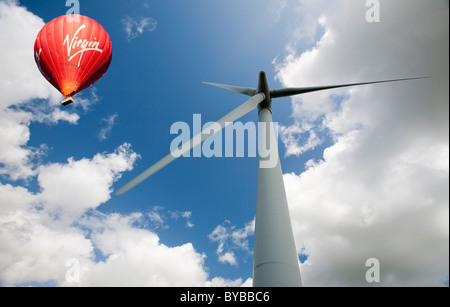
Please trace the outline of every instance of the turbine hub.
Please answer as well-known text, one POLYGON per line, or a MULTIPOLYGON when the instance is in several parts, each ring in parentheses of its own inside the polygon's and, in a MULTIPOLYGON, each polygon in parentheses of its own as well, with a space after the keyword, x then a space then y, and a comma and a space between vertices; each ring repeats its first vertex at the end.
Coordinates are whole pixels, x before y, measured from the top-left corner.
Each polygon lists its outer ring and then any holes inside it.
POLYGON ((262 70, 259 74, 259 76, 258 87, 256 92, 259 93, 263 93, 265 96, 265 100, 261 102, 258 106, 258 112, 259 112, 263 109, 267 109, 272 112, 271 107, 271 100, 270 89, 267 78, 266 73, 262 70))

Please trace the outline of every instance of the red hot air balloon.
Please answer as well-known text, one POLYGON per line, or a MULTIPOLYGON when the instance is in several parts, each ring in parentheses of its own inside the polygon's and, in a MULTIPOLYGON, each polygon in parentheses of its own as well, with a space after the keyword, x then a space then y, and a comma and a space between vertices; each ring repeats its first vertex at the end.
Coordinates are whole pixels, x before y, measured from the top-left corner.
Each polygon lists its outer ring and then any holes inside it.
POLYGON ((112 44, 109 35, 101 25, 94 20, 88 17, 79 15, 67 15, 56 18, 48 23, 42 28, 37 37, 34 48, 35 54, 35 60, 40 71, 47 80, 66 97, 61 104, 67 105, 73 102, 72 96, 92 85, 102 77, 108 69, 112 59, 112 44))

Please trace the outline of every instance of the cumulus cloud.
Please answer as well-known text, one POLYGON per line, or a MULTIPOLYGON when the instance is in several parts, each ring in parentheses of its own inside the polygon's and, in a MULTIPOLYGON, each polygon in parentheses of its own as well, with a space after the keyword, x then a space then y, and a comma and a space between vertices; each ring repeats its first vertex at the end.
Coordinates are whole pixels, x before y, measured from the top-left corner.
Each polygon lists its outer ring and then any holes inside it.
MULTIPOLYGON (((38 167, 38 183, 42 192, 33 193, 22 187, 0 184, 0 226, 2 230, 0 234, 0 284, 6 286, 52 281, 55 285, 70 286, 203 286, 210 285, 207 271, 204 266, 204 254, 197 252, 191 243, 170 247, 160 242, 158 235, 147 229, 143 213, 132 213, 128 215, 100 213, 95 209, 110 198, 112 184, 120 177, 121 173, 132 168, 136 155, 127 143, 112 153, 98 154, 90 159, 75 160, 71 158, 67 163, 55 163, 38 167), (66 279, 67 273, 72 267, 66 267, 68 260, 76 260, 79 279, 74 281, 66 279)), ((243 281, 222 280, 234 285, 243 281)))
POLYGON ((127 40, 130 41, 140 36, 147 31, 152 32, 156 30, 157 24, 157 20, 152 17, 147 17, 133 18, 128 15, 121 19, 123 29, 127 36, 127 40))
POLYGON ((67 216, 72 222, 82 214, 90 209, 94 209, 100 205, 110 199, 111 187, 113 183, 119 179, 122 172, 131 170, 138 155, 131 150, 130 144, 124 144, 117 149, 114 153, 108 154, 97 154, 91 159, 83 159, 76 162, 73 158, 69 158, 66 164, 55 163, 38 167, 38 175, 37 179, 42 191, 40 195, 44 209, 56 215, 61 219, 67 216))
POLYGON ((19 285, 23 283, 32 282, 44 282, 53 281, 60 282, 64 280, 64 274, 66 270, 65 263, 67 259, 75 257, 81 261, 86 260, 92 257, 93 247, 89 240, 85 238, 81 230, 68 227, 63 230, 56 225, 51 223, 51 217, 44 212, 40 212, 31 206, 25 210, 17 210, 0 216, 0 223, 2 230, 0 237, 1 244, 0 249, 1 268, 0 283, 3 286, 19 285))
POLYGON ((98 229, 91 237, 96 247, 107 257, 105 261, 101 261, 88 268, 83 279, 81 279, 81 284, 87 286, 196 286, 205 285, 208 275, 203 266, 205 256, 197 252, 190 242, 180 246, 169 247, 161 243, 158 236, 153 232, 137 227, 136 223, 142 215, 140 212, 126 216, 112 214, 95 221, 98 229))
MULTIPOLYGON (((411 76, 433 76, 424 80, 364 87, 305 95, 292 99, 292 115, 294 123, 286 128, 284 141, 289 155, 295 155, 310 147, 305 145, 305 138, 295 138, 296 134, 319 133, 326 130, 331 136, 333 145, 326 149, 321 160, 307 161, 305 173, 284 175, 298 252, 308 257, 301 266, 302 276, 305 285, 359 286, 370 285, 365 281, 366 259, 377 258, 381 266, 381 286, 402 286, 443 285, 448 278, 449 236, 449 205, 448 190, 449 182, 448 53, 448 6, 442 1, 396 1, 381 2, 381 23, 368 23, 365 18, 367 8, 364 2, 335 1, 338 5, 330 7, 326 1, 314 1, 323 9, 308 11, 320 30, 300 36, 288 44, 288 53, 283 60, 276 60, 277 79, 287 86, 323 85, 411 76), (316 39, 316 43, 305 50, 291 47, 304 45, 308 39, 316 39), (324 33, 316 38, 317 33, 324 33)), ((311 1, 299 1, 297 8, 309 5, 311 1)))
POLYGON ((2 229, 0 255, 2 271, 0 275, 0 283, 6 285, 13 285, 31 281, 38 282, 53 280, 60 282, 64 279, 65 263, 67 259, 74 258, 86 261, 91 261, 93 254, 93 245, 80 228, 71 226, 85 213, 90 209, 94 209, 109 199, 113 182, 119 178, 121 172, 131 168, 137 155, 125 144, 112 154, 97 155, 92 159, 85 159, 78 161, 71 160, 66 164, 50 164, 38 168, 38 182, 42 191, 36 194, 31 193, 25 188, 8 185, 0 185, 1 197, 1 207, 0 222, 2 229))
POLYGON ((28 127, 30 122, 31 115, 23 112, 10 110, 0 109, 0 142, 2 145, 0 148, 0 175, 9 175, 14 180, 23 178, 27 178, 34 174, 31 164, 30 157, 33 149, 25 147, 28 142, 30 135, 28 127))

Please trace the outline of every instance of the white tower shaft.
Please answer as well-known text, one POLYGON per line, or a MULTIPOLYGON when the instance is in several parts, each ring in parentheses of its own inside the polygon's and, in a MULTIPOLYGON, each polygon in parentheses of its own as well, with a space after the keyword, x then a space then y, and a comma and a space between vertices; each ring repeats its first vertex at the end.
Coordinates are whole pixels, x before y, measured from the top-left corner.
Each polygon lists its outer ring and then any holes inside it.
MULTIPOLYGON (((253 271, 253 286, 258 287, 296 287, 302 285, 296 249, 292 229, 281 166, 278 154, 278 148, 270 148, 271 160, 275 159, 276 163, 275 167, 265 167, 266 161, 259 153, 258 165, 255 229, 254 266, 253 271)), ((265 144, 277 147, 275 140, 275 133, 272 122, 272 113, 268 108, 260 109, 259 118, 259 122, 271 131, 265 134, 266 140, 265 144)))

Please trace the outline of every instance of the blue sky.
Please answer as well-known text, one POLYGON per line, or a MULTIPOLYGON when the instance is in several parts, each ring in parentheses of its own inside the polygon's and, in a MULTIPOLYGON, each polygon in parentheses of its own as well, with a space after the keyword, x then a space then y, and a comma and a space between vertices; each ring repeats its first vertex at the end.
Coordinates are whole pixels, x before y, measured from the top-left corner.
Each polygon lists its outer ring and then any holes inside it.
MULTIPOLYGON (((0 285, 49 284, 71 286, 65 278, 65 259, 79 258, 83 273, 79 285, 251 285, 253 236, 251 223, 255 215, 257 158, 180 158, 123 196, 114 197, 112 193, 170 152, 172 124, 181 120, 192 126, 193 114, 201 114, 203 123, 217 120, 244 102, 246 97, 201 83, 205 81, 255 87, 259 71, 266 70, 271 87, 321 85, 417 76, 433 76, 432 80, 336 91, 273 101, 273 117, 282 127, 279 147, 304 285, 368 285, 364 279, 366 258, 380 257, 383 285, 443 285, 448 278, 448 86, 448 65, 440 64, 448 60, 448 1, 405 1, 381 2, 381 23, 367 23, 365 0, 354 4, 343 1, 245 0, 217 1, 80 1, 81 14, 97 20, 109 32, 113 45, 113 61, 107 74, 93 86, 75 97, 75 103, 65 108, 59 107, 60 94, 45 83, 32 61, 33 37, 45 23, 66 13, 65 1, 1 1, 2 39, 11 42, 0 61, 23 64, 25 77, 12 68, 11 84, 7 86, 8 75, 2 75, 2 117, 12 124, 0 126, 5 135, 20 135, 15 139, 2 138, 4 153, 0 152, 2 225, 18 225, 1 237, 0 253, 11 260, 0 262, 0 285), (429 273, 406 266, 419 260, 411 254, 417 254, 424 267, 434 267, 429 273), (29 54, 12 52, 20 47, 11 32, 29 47, 29 54), (30 234, 29 242, 9 244, 21 235, 20 231, 30 234), (115 280, 119 267, 128 268, 122 280, 115 280), (52 236, 60 237, 48 251, 45 243, 52 236), (16 269, 29 265, 29 274, 15 275, 16 269), (425 214, 429 219, 419 228, 412 227, 425 214), (44 256, 59 264, 48 268, 44 256), (420 256, 424 249, 435 256, 428 258, 420 256), (43 242, 36 248, 30 242, 43 242), (24 91, 21 84, 31 84, 24 91), (335 259, 327 260, 332 251, 335 259), (145 259, 136 259, 136 252, 145 259)), ((257 120, 256 110, 241 119, 243 123, 257 120)))

